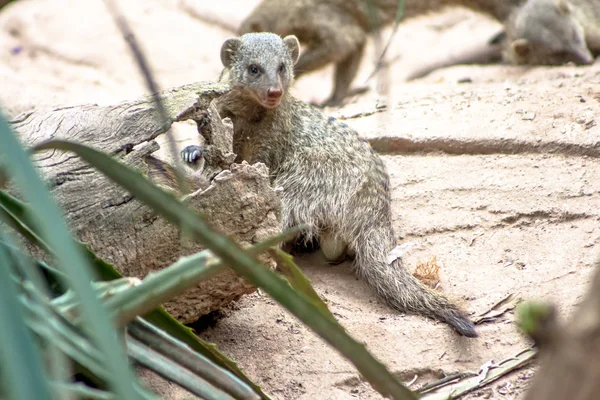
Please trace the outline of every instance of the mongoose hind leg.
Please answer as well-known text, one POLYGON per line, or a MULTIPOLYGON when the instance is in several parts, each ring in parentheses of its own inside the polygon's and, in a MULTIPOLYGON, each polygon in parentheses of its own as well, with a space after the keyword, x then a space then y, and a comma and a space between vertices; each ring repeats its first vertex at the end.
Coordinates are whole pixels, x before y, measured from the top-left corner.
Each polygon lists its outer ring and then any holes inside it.
POLYGON ((338 237, 329 232, 322 232, 319 236, 319 243, 322 251, 328 263, 333 264, 338 264, 346 260, 347 256, 347 244, 338 237))

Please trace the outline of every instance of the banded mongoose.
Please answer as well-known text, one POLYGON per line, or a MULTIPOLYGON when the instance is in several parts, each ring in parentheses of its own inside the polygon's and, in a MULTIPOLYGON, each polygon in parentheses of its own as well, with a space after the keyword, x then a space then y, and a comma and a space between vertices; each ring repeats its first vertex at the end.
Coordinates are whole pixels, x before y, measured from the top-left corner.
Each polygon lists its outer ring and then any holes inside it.
MULTIPOLYGON (((221 59, 224 66, 221 80, 230 84, 232 90, 218 99, 217 106, 221 118, 230 117, 234 125, 233 148, 239 159, 252 163, 261 162, 267 165, 272 175, 273 187, 282 189, 282 229, 286 230, 297 225, 307 225, 302 237, 308 242, 317 239, 326 258, 332 261, 343 259, 345 255, 353 255, 355 272, 363 279, 394 309, 428 316, 446 323, 464 336, 477 337, 472 323, 459 308, 437 292, 425 287, 404 267, 400 259, 387 263, 388 254, 396 245, 392 223, 389 176, 382 160, 356 131, 332 117, 326 117, 318 109, 291 96, 287 91, 294 78, 293 67, 299 56, 299 42, 295 36, 282 37, 271 33, 253 33, 226 40, 221 48, 221 59)), ((191 163, 198 152, 197 146, 188 146, 182 152, 183 159, 191 163)))
POLYGON ((516 11, 512 13, 505 24, 506 36, 504 54, 505 61, 515 64, 544 65, 559 65, 571 62, 580 65, 590 64, 594 62, 594 57, 600 55, 600 0, 529 0, 516 11))
MULTIPOLYGON (((394 21, 399 0, 263 0, 242 23, 238 31, 240 35, 253 32, 271 32, 282 36, 295 35, 306 48, 295 67, 295 77, 324 67, 331 63, 335 63, 333 94, 322 104, 328 106, 339 105, 349 93, 351 84, 358 72, 368 34, 377 26, 388 26, 394 21), (373 4, 376 26, 371 21, 368 4, 373 4)), ((439 10, 449 6, 463 6, 488 15, 502 22, 509 16, 510 12, 525 0, 406 0, 403 15, 403 20, 439 10)))

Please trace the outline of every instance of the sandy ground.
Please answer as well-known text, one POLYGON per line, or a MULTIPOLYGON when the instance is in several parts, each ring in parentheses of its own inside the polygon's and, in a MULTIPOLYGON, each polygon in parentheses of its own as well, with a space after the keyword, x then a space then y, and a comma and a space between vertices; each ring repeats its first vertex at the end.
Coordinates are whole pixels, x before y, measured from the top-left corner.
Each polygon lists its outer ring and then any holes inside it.
MULTIPOLYGON (((392 179, 394 224, 400 241, 417 243, 405 258, 409 267, 436 256, 441 267, 441 290, 476 316, 511 293, 558 303, 562 317, 568 315, 584 294, 600 244, 600 164, 597 160, 600 131, 597 114, 600 98, 600 66, 526 69, 506 66, 460 66, 441 70, 421 80, 405 84, 402 77, 418 66, 444 58, 485 41, 498 30, 498 24, 461 9, 445 13, 405 22, 393 43, 392 56, 401 55, 392 72, 390 114, 374 113, 378 99, 373 90, 340 110, 327 110, 344 118, 366 136, 454 139, 459 143, 489 143, 487 155, 465 146, 464 154, 450 155, 440 152, 384 156, 392 179), (471 83, 457 83, 469 77, 471 83)), ((144 84, 101 1, 61 0, 21 0, 0 12, 0 105, 10 117, 29 109, 86 103, 110 104, 145 94, 144 84)), ((528 345, 516 328, 512 313, 478 328, 480 338, 473 340, 460 338, 444 325, 419 317, 399 314, 382 305, 365 285, 353 276, 348 264, 327 267, 317 253, 298 256, 297 260, 340 322, 387 366, 408 381, 417 376, 412 388, 455 371, 476 370, 485 362, 510 357, 528 345)), ((215 324, 200 334, 238 362, 275 399, 379 399, 379 395, 360 379, 354 368, 269 298, 258 293, 242 299, 215 324)), ((223 25, 236 26, 257 1, 225 0, 218 3, 187 0, 118 1, 144 46, 162 88, 216 78, 220 70, 219 47, 232 34, 223 25)), ((520 399, 535 368, 529 366, 465 398, 520 399)), ((323 100, 330 91, 331 69, 298 80, 293 92, 306 101, 323 100)), ((181 145, 194 139, 194 130, 182 123, 178 129, 181 145)), ((372 45, 357 81, 361 83, 372 70, 372 45)))

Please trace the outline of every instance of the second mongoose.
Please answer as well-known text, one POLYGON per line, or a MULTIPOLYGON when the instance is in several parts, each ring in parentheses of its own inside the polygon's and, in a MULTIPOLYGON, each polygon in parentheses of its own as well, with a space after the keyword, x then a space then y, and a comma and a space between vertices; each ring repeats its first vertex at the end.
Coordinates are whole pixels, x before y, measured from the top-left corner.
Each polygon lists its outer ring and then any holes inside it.
POLYGON ((505 24, 506 33, 504 55, 505 60, 514 64, 545 65, 560 65, 570 62, 580 65, 590 64, 594 61, 594 57, 600 55, 600 2, 596 0, 529 0, 512 13, 505 24))
MULTIPOLYGON (((225 41, 220 52, 224 68, 221 80, 230 84, 232 90, 218 99, 217 106, 221 118, 230 117, 234 125, 233 146, 238 159, 252 163, 261 162, 267 165, 272 176, 273 187, 281 189, 283 230, 299 225, 307 226, 302 236, 306 242, 318 241, 326 258, 332 261, 339 261, 347 255, 354 256, 354 268, 358 276, 368 283, 382 299, 394 309, 424 315, 445 322, 463 336, 477 337, 474 325, 460 309, 439 293, 424 286, 404 267, 400 259, 388 261, 388 254, 396 245, 392 221, 389 177, 382 159, 356 131, 332 117, 324 116, 318 109, 291 96, 288 91, 294 76, 293 69, 299 55, 299 42, 295 36, 281 37, 271 33, 252 33, 225 41)), ((182 158, 192 162, 199 149, 195 146, 188 146, 182 152, 182 158)))
MULTIPOLYGON (((263 0, 242 23, 238 31, 240 35, 253 32, 271 32, 282 36, 295 35, 306 48, 300 56, 295 68, 296 77, 335 63, 333 94, 322 105, 332 106, 340 104, 350 91, 350 86, 357 74, 362 58, 368 34, 377 26, 386 26, 394 22, 399 0, 263 0), (372 11, 368 8, 369 4, 373 6, 372 11)), ((448 6, 463 6, 488 15, 503 22, 515 8, 525 0, 406 0, 402 19, 406 19, 432 12, 439 11, 448 6)))

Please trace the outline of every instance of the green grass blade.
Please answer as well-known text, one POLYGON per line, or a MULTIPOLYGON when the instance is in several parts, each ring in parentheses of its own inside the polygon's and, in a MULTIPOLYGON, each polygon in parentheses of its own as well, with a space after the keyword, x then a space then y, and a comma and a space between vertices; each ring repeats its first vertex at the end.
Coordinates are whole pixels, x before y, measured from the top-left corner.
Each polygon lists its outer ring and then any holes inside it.
POLYGON ((181 293, 187 288, 197 285, 201 281, 214 275, 224 269, 217 258, 208 251, 203 251, 194 255, 180 258, 177 262, 169 267, 148 276, 143 280, 141 284, 130 289, 116 294, 105 302, 106 306, 113 314, 115 319, 119 325, 124 325, 135 319, 139 315, 144 315, 181 293))
MULTIPOLYGON (((35 293, 45 305, 53 295, 47 281, 44 277, 35 260, 24 253, 15 243, 12 232, 8 232, 4 235, 0 234, 0 245, 11 259, 13 264, 17 268, 12 272, 15 274, 31 287, 35 288, 35 293)), ((69 360, 53 343, 53 341, 47 341, 44 347, 46 355, 45 359, 48 378, 54 381, 66 382, 71 379, 68 375, 69 365, 69 360)))
POLYGON ((113 393, 91 388, 81 383, 67 384, 60 382, 52 382, 53 389, 58 393, 60 399, 67 398, 72 398, 76 399, 79 398, 89 400, 117 400, 113 393))
MULTIPOLYGON (((181 257, 173 264, 159 271, 151 273, 143 280, 141 284, 113 296, 105 304, 111 311, 117 324, 121 326, 131 321, 137 316, 144 315, 157 308, 163 303, 181 294, 186 290, 222 271, 224 267, 220 259, 216 257, 209 249, 186 257, 181 257)), ((297 229, 279 234, 247 249, 247 254, 256 255, 276 244, 285 238, 296 233, 297 229)), ((328 311, 326 307, 312 290, 313 297, 317 305, 324 306, 324 310, 328 311)), ((299 274, 303 276, 296 267, 294 278, 299 274)), ((309 282, 305 277, 303 283, 309 282)), ((312 289, 308 283, 308 288, 312 289)))
MULTIPOLYGON (((384 48, 380 55, 375 67, 372 73, 367 77, 366 82, 370 81, 381 69, 384 63, 385 57, 390 46, 398 30, 400 22, 404 14, 405 4, 405 0, 398 0, 398 6, 393 24, 392 31, 384 48)), ((372 0, 366 0, 369 10, 371 17, 375 16, 375 12, 376 10, 372 0)))
POLYGON ((4 191, 5 190, 0 190, 0 218, 2 219, 31 242, 35 244, 49 253, 49 247, 41 237, 37 233, 32 230, 31 226, 33 226, 31 213, 27 213, 25 205, 20 201, 4 191))
MULTIPOLYGON (((155 325, 189 346, 223 368, 233 373, 249 386, 264 399, 269 400, 268 396, 238 368, 236 363, 218 351, 215 346, 204 341, 194 334, 192 330, 169 315, 163 308, 159 307, 146 315, 144 318, 155 325)), ((22 234, 35 242, 39 238, 39 234, 34 226, 30 225, 33 219, 31 210, 29 206, 7 193, 0 190, 0 210, 7 209, 15 220, 15 228, 22 234)), ((77 242, 85 253, 88 260, 93 266, 98 277, 103 280, 113 280, 122 278, 122 276, 112 265, 97 257, 85 243, 77 242)), ((273 237, 253 246, 257 253, 277 244, 289 235, 296 233, 302 227, 299 227, 273 237)), ((39 265, 55 274, 63 274, 38 261, 39 265)), ((87 370, 82 373, 89 378, 93 378, 91 371, 87 370)), ((51 248, 47 251, 52 254, 51 248)))
MULTIPOLYGON (((31 332, 26 325, 18 298, 18 293, 10 273, 10 258, 6 251, 4 246, 0 246, 0 365, 9 366, 2 369, 1 383, 10 399, 18 400, 23 399, 48 399, 52 398, 47 377, 43 374, 44 366, 36 343, 31 332), (28 383, 23 384, 26 378, 28 383)), ((4 235, 0 226, 0 237, 4 235)))
POLYGON ((350 337, 340 325, 318 307, 304 294, 290 289, 289 283, 242 250, 239 246, 224 235, 216 233, 206 222, 195 213, 191 211, 171 195, 153 185, 145 176, 115 160, 107 155, 90 147, 72 142, 56 140, 37 145, 35 150, 55 149, 73 152, 132 194, 138 199, 151 207, 164 218, 180 227, 183 231, 188 232, 197 240, 213 251, 228 266, 255 285, 262 288, 273 298, 281 304, 352 362, 366 379, 384 396, 391 396, 396 399, 416 399, 415 395, 410 391, 360 344, 350 337))
MULTIPOLYGON (((106 390, 105 382, 110 380, 109 366, 104 362, 103 356, 81 329, 75 326, 56 308, 50 307, 47 299, 41 295, 31 283, 23 280, 20 284, 25 295, 18 296, 22 305, 27 325, 34 333, 46 343, 50 343, 72 359, 75 363, 73 372, 81 373, 101 389, 106 390)), ((140 387, 138 383, 134 381, 134 390, 145 399, 156 399, 150 392, 140 387)))
POLYGON ((296 290, 303 293, 312 301, 314 305, 320 308, 322 312, 330 317, 335 322, 335 317, 330 312, 327 306, 314 290, 307 278, 293 261, 293 257, 290 255, 279 249, 272 249, 270 252, 277 262, 278 267, 281 273, 296 290))
POLYGON ((17 186, 24 199, 29 203, 36 216, 35 220, 42 237, 56 252, 58 263, 66 274, 69 285, 78 295, 89 334, 98 345, 110 370, 109 384, 120 399, 141 399, 133 384, 135 379, 107 314, 91 289, 90 284, 92 277, 90 266, 81 250, 73 240, 58 207, 47 191, 46 186, 36 172, 26 152, 2 116, 0 114, 0 154, 5 162, 9 174, 17 186))
MULTIPOLYGON (((5 218, 10 225, 18 232, 33 243, 49 254, 54 256, 54 252, 46 242, 41 239, 39 230, 33 224, 34 216, 30 206, 4 191, 0 189, 0 217, 5 218)), ((117 279, 122 277, 112 265, 97 257, 89 248, 85 243, 74 240, 87 259, 93 266, 98 278, 102 280, 110 280, 117 279)))
POLYGON ((128 353, 140 364, 148 368, 150 368, 158 374, 187 388, 202 399, 209 400, 236 400, 225 392, 205 380, 201 377, 194 374, 186 368, 176 363, 165 355, 158 352, 130 336, 127 341, 128 345, 128 353))
POLYGON ((145 316, 144 319, 149 322, 167 332, 172 336, 186 344, 221 367, 225 368, 236 375, 251 387, 257 393, 264 399, 268 400, 269 398, 258 385, 248 378, 238 366, 236 362, 232 360, 220 352, 215 345, 207 342, 198 337, 193 330, 182 324, 170 315, 161 307, 145 316))
POLYGON ((219 366, 203 355, 193 350, 183 342, 176 339, 171 336, 166 332, 158 328, 141 318, 128 325, 128 335, 137 339, 149 347, 177 363, 180 367, 185 368, 201 378, 227 393, 236 399, 255 400, 260 400, 259 395, 234 374, 219 366))
POLYGON ((23 295, 20 300, 24 310, 24 314, 27 319, 28 326, 41 338, 47 341, 51 341, 57 346, 66 354, 74 360, 80 363, 101 379, 105 379, 110 375, 101 360, 101 355, 98 351, 88 339, 81 335, 81 333, 55 312, 48 313, 40 304, 33 301, 23 295))

